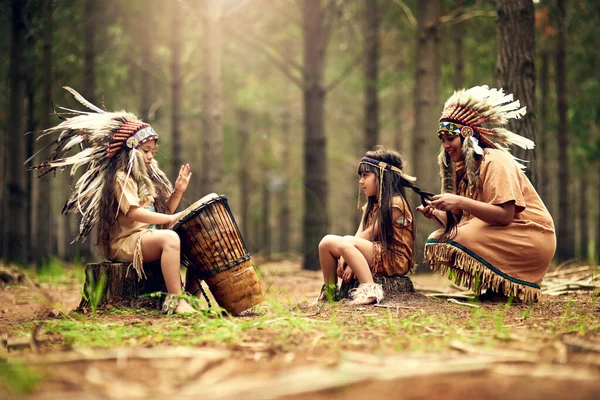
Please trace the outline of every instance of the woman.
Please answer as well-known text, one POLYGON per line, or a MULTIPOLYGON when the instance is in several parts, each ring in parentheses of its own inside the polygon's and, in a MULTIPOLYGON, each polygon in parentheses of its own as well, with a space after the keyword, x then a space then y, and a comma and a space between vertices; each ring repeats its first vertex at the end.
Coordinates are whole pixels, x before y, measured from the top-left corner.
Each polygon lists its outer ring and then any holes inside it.
POLYGON ((527 111, 510 95, 505 95, 502 89, 490 89, 485 85, 455 92, 445 104, 437 133, 442 142, 439 162, 443 194, 438 195, 426 206, 416 208, 429 218, 438 218, 443 222, 443 228, 431 234, 425 245, 425 260, 434 270, 449 273, 449 278, 479 294, 485 289, 482 299, 500 296, 504 298, 513 297, 524 302, 534 302, 540 298, 540 283, 548 269, 556 248, 556 241, 552 217, 523 171, 523 167, 508 153, 508 146, 514 144, 527 149, 533 148, 534 142, 502 128, 510 118, 519 118, 527 111))

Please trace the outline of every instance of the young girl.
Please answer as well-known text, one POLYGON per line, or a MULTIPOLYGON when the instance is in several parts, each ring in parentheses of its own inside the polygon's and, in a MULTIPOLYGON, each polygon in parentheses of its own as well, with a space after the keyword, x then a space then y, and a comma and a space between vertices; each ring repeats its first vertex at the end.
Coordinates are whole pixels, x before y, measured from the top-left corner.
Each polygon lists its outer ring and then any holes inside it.
MULTIPOLYGON (((58 125, 45 130, 44 134, 60 134, 48 147, 56 146, 51 155, 39 165, 32 167, 40 170, 40 176, 56 169, 71 166, 71 177, 81 165, 87 168, 77 182, 63 209, 63 213, 77 212, 81 214, 80 231, 75 240, 85 240, 93 227, 97 225, 99 245, 106 258, 114 261, 131 262, 140 279, 145 276, 143 262, 160 261, 162 271, 169 294, 163 305, 163 312, 192 313, 197 311, 188 303, 176 297, 182 292, 180 272, 180 239, 174 231, 159 228, 171 226, 182 217, 182 213, 173 214, 188 186, 192 174, 189 164, 181 166, 174 189, 154 158, 158 136, 151 126, 139 120, 135 115, 125 112, 106 112, 90 103, 71 88, 65 87, 79 101, 94 112, 85 112, 63 109, 75 114, 58 125), (80 148, 79 152, 73 155, 71 150, 80 148)), ((186 289, 193 294, 198 288, 193 271, 188 269, 186 275, 186 289)))
POLYGON ((351 290, 352 304, 369 304, 383 300, 383 291, 381 285, 374 283, 373 275, 390 276, 403 276, 413 269, 413 247, 415 235, 412 214, 404 189, 409 187, 421 195, 421 190, 413 185, 415 178, 402 173, 403 162, 401 156, 396 151, 388 151, 379 146, 372 151, 367 152, 365 157, 359 162, 358 171, 360 188, 368 199, 367 204, 362 208, 363 212, 362 219, 355 236, 346 236, 326 235, 319 244, 319 254, 324 283, 317 301, 337 298, 337 276, 349 282, 355 275, 360 283, 358 288, 351 290))
POLYGON ((486 85, 456 92, 446 102, 438 130, 442 145, 439 159, 443 194, 434 197, 428 205, 416 208, 427 217, 441 220, 443 228, 433 233, 425 244, 425 260, 433 269, 445 272, 450 269, 457 283, 470 288, 479 294, 485 289, 485 293, 481 298, 506 298, 512 296, 524 302, 537 301, 540 295, 540 283, 548 268, 556 248, 553 220, 539 196, 517 162, 508 151, 508 145, 515 144, 527 149, 533 148, 534 143, 501 127, 511 118, 518 118, 527 112, 511 95, 505 95, 502 89, 489 89, 486 85), (490 123, 494 128, 482 126, 490 123))

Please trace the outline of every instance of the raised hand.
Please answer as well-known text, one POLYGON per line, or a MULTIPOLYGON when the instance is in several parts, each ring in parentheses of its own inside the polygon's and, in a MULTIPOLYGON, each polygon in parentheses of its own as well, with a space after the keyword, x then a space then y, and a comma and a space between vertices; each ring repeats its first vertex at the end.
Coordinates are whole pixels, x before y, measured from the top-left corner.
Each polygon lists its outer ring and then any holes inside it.
POLYGON ((175 190, 183 193, 186 191, 192 175, 190 164, 186 164, 181 166, 178 176, 175 182, 175 190))

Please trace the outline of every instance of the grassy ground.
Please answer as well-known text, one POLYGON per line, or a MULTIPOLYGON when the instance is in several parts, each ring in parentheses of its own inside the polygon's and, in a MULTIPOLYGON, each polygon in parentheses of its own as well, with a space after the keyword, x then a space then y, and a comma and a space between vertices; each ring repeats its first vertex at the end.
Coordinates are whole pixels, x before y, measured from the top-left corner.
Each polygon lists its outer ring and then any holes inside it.
MULTIPOLYGON (((78 369, 88 374, 92 365, 109 362, 86 357, 73 363, 60 362, 60 357, 87 348, 94 354, 104 354, 112 349, 153 349, 157 351, 182 347, 226 352, 228 362, 235 362, 227 379, 260 372, 274 377, 281 371, 306 366, 336 369, 352 354, 385 357, 449 357, 454 360, 463 355, 509 356, 526 357, 535 365, 565 365, 587 368, 600 374, 600 357, 585 345, 583 353, 572 346, 578 340, 600 346, 600 298, 596 292, 544 298, 541 302, 531 305, 471 303, 455 304, 441 298, 428 297, 423 294, 433 289, 452 290, 445 278, 429 275, 412 275, 417 294, 388 296, 380 306, 355 307, 343 302, 310 306, 307 301, 316 297, 320 284, 319 273, 300 270, 299 263, 284 261, 275 263, 264 263, 260 268, 266 300, 241 317, 233 317, 208 308, 204 300, 198 299, 197 305, 203 312, 196 316, 166 316, 155 310, 139 310, 112 308, 84 314, 72 311, 81 297, 83 274, 80 268, 63 269, 57 264, 45 271, 29 275, 30 284, 13 285, 0 290, 2 303, 0 331, 9 345, 8 362, 0 363, 0 378, 9 394, 27 394, 33 398, 44 398, 41 393, 76 393, 86 386, 72 383, 65 376, 76 374, 78 369), (51 356, 54 362, 39 362, 51 356)), ((142 363, 139 367, 149 376, 157 367, 142 363)), ((82 375, 81 380, 89 384, 90 378, 82 375)), ((108 392, 100 390, 100 394, 111 397, 108 392)))

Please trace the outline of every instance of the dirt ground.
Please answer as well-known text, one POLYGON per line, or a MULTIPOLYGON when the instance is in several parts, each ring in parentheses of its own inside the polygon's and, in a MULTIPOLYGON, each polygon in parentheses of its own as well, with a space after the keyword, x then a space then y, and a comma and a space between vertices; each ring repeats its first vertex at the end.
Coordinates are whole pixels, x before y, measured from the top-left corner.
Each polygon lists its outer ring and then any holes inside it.
POLYGON ((461 399, 465 398, 508 399, 600 399, 600 304, 597 291, 559 296, 546 296, 535 305, 468 303, 459 297, 457 303, 426 295, 457 292, 446 278, 429 274, 410 275, 417 293, 388 296, 380 307, 354 307, 344 303, 311 305, 306 302, 316 298, 321 282, 320 273, 301 270, 299 262, 283 261, 263 264, 260 268, 263 287, 271 300, 256 312, 230 319, 208 332, 202 327, 214 321, 171 317, 154 312, 128 314, 105 312, 84 316, 73 312, 81 298, 82 282, 43 284, 28 279, 20 284, 0 288, 0 328, 7 365, 27 368, 39 377, 37 384, 20 394, 0 384, 0 398, 54 399, 139 398, 170 397, 216 399, 245 398, 361 399, 368 398, 416 399, 428 398, 461 399), (47 327, 65 320, 65 315, 79 321, 88 319, 99 327, 154 328, 148 336, 125 340, 115 347, 73 345, 66 332, 53 331, 47 327), (176 326, 198 332, 199 341, 155 334, 162 329, 172 329, 176 326), (219 331, 230 336, 214 338, 219 331))

